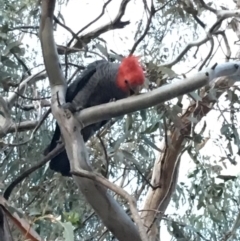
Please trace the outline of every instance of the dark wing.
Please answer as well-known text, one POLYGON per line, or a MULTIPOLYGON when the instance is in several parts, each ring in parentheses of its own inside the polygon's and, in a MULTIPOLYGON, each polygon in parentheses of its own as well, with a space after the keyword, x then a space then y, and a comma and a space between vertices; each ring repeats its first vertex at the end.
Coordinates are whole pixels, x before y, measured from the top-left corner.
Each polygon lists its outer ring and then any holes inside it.
POLYGON ((72 101, 80 90, 83 89, 83 88, 89 80, 95 73, 97 69, 97 66, 108 61, 104 60, 98 60, 88 65, 86 69, 82 72, 81 76, 76 79, 67 89, 66 96, 66 102, 72 102, 72 101))
MULTIPOLYGON (((103 60, 99 60, 89 64, 79 77, 77 77, 75 81, 67 88, 66 98, 66 102, 72 102, 72 101, 79 91, 84 87, 91 77, 95 74, 97 65, 103 62, 107 62, 103 60)), ((46 155, 54 149, 57 145, 61 135, 60 129, 57 123, 56 124, 55 131, 50 144, 48 146, 44 151, 44 155, 46 155)))
MULTIPOLYGON (((101 65, 108 63, 108 62, 104 60, 100 60, 92 63, 88 65, 86 69, 83 72, 80 77, 79 77, 68 87, 66 95, 66 102, 72 102, 80 91, 83 89, 99 68, 101 69, 101 65)), ((67 155, 66 150, 65 150, 59 154, 50 161, 50 169, 55 170, 53 171, 60 172, 64 176, 71 176, 69 172, 70 170, 70 164, 67 155)), ((101 121, 103 122, 96 123, 85 127, 82 131, 84 142, 87 142, 92 135, 109 121, 101 121)), ((57 123, 56 124, 55 131, 51 142, 49 146, 44 153, 45 155, 54 149, 57 145, 57 143, 61 135, 60 129, 57 123)), ((85 105, 85 101, 88 101, 89 96, 88 95, 89 90, 89 86, 85 91, 85 96, 83 102, 84 102, 82 107, 86 107, 85 105)), ((90 86, 94 88, 93 86, 98 83, 94 83, 94 84, 90 86)), ((91 80, 94 81, 94 79, 91 80)))
MULTIPOLYGON (((95 74, 97 65, 102 63, 103 62, 107 62, 104 60, 99 60, 89 64, 79 77, 77 77, 75 81, 67 88, 66 98, 66 102, 72 102, 72 101, 79 91, 84 87, 91 77, 95 74)), ((57 141, 59 140, 61 133, 60 134, 60 129, 57 123, 56 122, 56 126, 54 134, 50 144, 45 150, 44 153, 45 155, 52 151, 57 145, 57 141)))

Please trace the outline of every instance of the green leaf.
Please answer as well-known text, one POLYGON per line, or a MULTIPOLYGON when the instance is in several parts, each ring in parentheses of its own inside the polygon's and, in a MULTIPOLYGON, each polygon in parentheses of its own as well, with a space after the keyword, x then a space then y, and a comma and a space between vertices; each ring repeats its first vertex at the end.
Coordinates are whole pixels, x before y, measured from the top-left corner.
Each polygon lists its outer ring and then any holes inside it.
POLYGON ((146 151, 143 145, 139 145, 139 151, 142 156, 146 158, 149 158, 149 154, 148 151, 146 151))
POLYGON ((160 152, 164 152, 158 148, 152 141, 145 136, 143 134, 142 138, 146 144, 150 146, 154 149, 160 152))
POLYGON ((22 44, 20 41, 13 41, 15 42, 10 42, 7 46, 3 52, 3 54, 5 57, 8 53, 9 55, 10 50, 13 48, 18 46, 22 44))
POLYGON ((177 76, 177 75, 172 69, 165 67, 158 67, 158 71, 162 72, 165 76, 163 77, 166 77, 173 78, 177 76))
POLYGON ((141 134, 150 134, 156 131, 159 127, 159 122, 157 122, 153 124, 149 127, 144 130, 141 134))
POLYGON ((126 131, 127 131, 132 129, 133 119, 131 114, 128 114, 126 120, 126 131))
POLYGON ((61 223, 62 227, 63 225, 64 230, 63 234, 65 241, 74 241, 74 230, 73 225, 69 222, 65 222, 67 223, 61 223))
POLYGON ((142 118, 144 121, 147 120, 147 111, 145 108, 144 110, 140 110, 140 114, 142 118))
POLYGON ((2 64, 8 67, 15 68, 19 67, 18 66, 15 62, 11 60, 7 57, 3 56, 1 56, 1 60, 2 64))
POLYGON ((189 95, 196 101, 202 101, 202 98, 198 95, 197 91, 192 91, 194 92, 190 92, 189 95))
POLYGON ((176 105, 174 105, 172 109, 172 114, 177 115, 182 113, 182 108, 180 106, 176 105))
POLYGON ((14 46, 16 47, 13 47, 11 51, 14 53, 19 55, 22 56, 25 54, 25 48, 21 48, 18 46, 14 46))

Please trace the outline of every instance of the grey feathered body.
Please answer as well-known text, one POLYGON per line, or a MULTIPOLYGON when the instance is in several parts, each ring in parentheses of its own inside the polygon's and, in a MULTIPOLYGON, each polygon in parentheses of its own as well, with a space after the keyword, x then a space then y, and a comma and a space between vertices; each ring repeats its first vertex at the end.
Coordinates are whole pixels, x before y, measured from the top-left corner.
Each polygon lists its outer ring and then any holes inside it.
MULTIPOLYGON (((79 77, 68 87, 66 95, 66 102, 72 102, 76 108, 86 108, 109 102, 113 99, 117 100, 120 99, 125 98, 130 94, 125 92, 118 88, 117 84, 117 78, 118 70, 120 65, 115 63, 108 62, 103 60, 99 60, 101 61, 96 61, 87 66, 87 67, 79 77)), ((65 150, 50 161, 50 168, 55 171, 60 172, 65 176, 69 176, 70 164, 65 150)), ((82 131, 83 138, 85 142, 109 120, 100 122, 90 125, 84 128, 82 131)), ((56 122, 56 128, 51 142, 49 146, 45 151, 45 155, 51 151, 55 148, 60 137, 60 131, 59 127, 56 122)))

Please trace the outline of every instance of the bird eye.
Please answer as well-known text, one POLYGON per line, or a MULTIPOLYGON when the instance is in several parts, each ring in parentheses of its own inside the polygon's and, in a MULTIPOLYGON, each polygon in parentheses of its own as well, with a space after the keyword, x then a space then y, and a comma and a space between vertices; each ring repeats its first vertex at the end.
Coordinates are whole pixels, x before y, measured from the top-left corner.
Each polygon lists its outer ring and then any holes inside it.
POLYGON ((128 84, 128 80, 125 80, 125 83, 128 84))

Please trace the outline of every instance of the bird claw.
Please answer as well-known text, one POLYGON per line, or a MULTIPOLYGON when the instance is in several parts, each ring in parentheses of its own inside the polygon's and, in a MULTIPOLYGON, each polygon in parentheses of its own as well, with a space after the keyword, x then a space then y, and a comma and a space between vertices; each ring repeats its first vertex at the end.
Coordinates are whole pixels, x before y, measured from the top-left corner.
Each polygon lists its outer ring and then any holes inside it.
POLYGON ((72 103, 68 102, 61 105, 63 106, 60 106, 64 109, 67 109, 68 110, 72 113, 76 112, 76 108, 75 107, 72 103))
POLYGON ((116 100, 117 99, 114 98, 110 99, 109 103, 110 102, 115 102, 116 100))
POLYGON ((75 105, 73 103, 69 102, 65 103, 62 105, 63 110, 64 109, 68 109, 71 113, 75 113, 80 111, 84 108, 82 106, 78 107, 75 107, 75 105))

